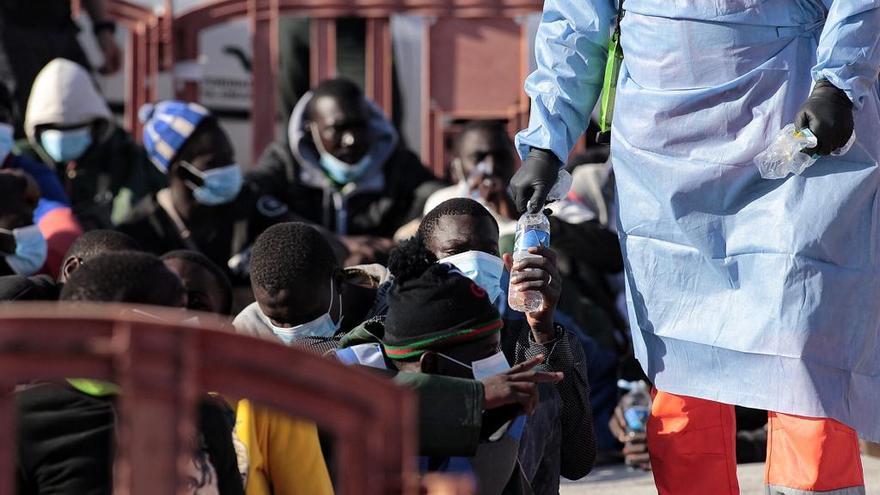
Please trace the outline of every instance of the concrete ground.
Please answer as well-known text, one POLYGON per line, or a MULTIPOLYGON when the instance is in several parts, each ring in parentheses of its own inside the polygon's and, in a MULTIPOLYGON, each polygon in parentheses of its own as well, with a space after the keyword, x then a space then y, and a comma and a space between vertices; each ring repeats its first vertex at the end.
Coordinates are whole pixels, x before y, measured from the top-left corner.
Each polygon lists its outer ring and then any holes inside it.
MULTIPOLYGON (((619 465, 618 466, 597 468, 586 478, 578 482, 569 482, 563 481, 560 491, 560 495, 645 495, 657 493, 650 473, 628 471, 626 467, 619 465)), ((764 495, 763 484, 764 465, 760 463, 739 465, 738 476, 742 495, 764 495)), ((880 494, 880 458, 872 457, 863 457, 863 466, 865 471, 866 487, 867 495, 880 494)))

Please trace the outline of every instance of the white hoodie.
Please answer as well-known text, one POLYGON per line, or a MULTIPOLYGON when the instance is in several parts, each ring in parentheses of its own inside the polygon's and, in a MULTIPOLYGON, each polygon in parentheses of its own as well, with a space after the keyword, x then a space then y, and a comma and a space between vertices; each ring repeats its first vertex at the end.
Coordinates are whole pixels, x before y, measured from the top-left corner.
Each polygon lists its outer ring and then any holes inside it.
POLYGON ((51 124, 67 126, 90 123, 97 120, 106 122, 105 135, 99 137, 99 141, 107 137, 112 130, 112 115, 105 100, 98 90, 88 71, 78 64, 66 59, 56 58, 47 64, 36 77, 29 97, 24 124, 26 135, 33 146, 42 153, 42 147, 38 141, 36 130, 37 126, 51 124))

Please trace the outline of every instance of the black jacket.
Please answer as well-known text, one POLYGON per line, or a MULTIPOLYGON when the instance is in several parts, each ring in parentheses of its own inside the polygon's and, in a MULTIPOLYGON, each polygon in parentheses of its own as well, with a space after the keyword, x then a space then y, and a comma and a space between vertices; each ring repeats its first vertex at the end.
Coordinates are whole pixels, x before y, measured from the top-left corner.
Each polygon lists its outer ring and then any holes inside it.
POLYGON ((62 285, 48 275, 37 275, 28 277, 20 275, 9 275, 0 277, 0 301, 48 301, 57 300, 61 290, 62 285))
MULTIPOLYGON (((167 179, 148 159, 143 147, 134 141, 133 137, 117 126, 105 140, 90 148, 81 159, 59 166, 56 171, 68 195, 75 215, 85 231, 112 228, 114 223, 122 220, 141 199, 166 186, 167 179), (125 190, 124 196, 119 195, 125 190)), ((28 142, 22 140, 17 144, 23 155, 38 161, 46 161, 42 152, 28 142)))
POLYGON ((401 147, 396 148, 383 166, 385 181, 384 187, 376 191, 356 192, 343 200, 347 211, 347 228, 343 231, 338 224, 334 196, 344 196, 340 190, 333 188, 325 189, 309 186, 299 179, 302 166, 294 157, 286 143, 276 142, 265 150, 255 169, 248 174, 249 178, 259 185, 262 191, 282 199, 292 212, 310 222, 324 227, 333 232, 351 235, 375 235, 390 238, 397 229, 409 221, 419 216, 428 197, 441 186, 413 152, 401 147))
POLYGON ((178 249, 191 249, 202 253, 226 271, 235 285, 246 285, 248 278, 250 249, 257 236, 273 224, 291 220, 286 207, 276 199, 270 196, 257 194, 251 184, 246 184, 234 202, 214 207, 210 215, 200 219, 191 229, 188 236, 178 228, 175 222, 158 201, 158 195, 169 193, 167 189, 143 199, 135 208, 129 218, 119 226, 118 230, 132 236, 144 250, 159 255, 178 249))
MULTIPOLYGON (((99 397, 91 396, 64 385, 47 383, 28 387, 16 393, 18 416, 17 494, 21 495, 44 494, 110 495, 112 491, 112 468, 115 449, 115 430, 116 412, 114 396, 99 397)), ((207 454, 217 474, 217 484, 220 495, 243 495, 244 491, 232 441, 232 422, 223 406, 213 399, 205 398, 199 406, 199 452, 207 454)))

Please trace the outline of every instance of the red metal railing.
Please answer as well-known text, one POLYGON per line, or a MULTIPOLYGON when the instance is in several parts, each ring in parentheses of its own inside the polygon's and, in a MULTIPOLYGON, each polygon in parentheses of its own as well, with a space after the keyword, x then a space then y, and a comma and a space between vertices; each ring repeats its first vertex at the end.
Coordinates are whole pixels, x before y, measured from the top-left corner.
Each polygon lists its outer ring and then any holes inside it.
POLYGON ((16 304, 3 306, 0 316, 0 448, 0 493, 14 493, 14 387, 35 380, 62 380, 66 377, 88 377, 120 384, 117 455, 114 472, 114 494, 183 493, 182 475, 191 454, 187 449, 195 431, 194 408, 200 392, 215 391, 226 397, 246 397, 254 402, 314 422, 336 438, 337 465, 341 467, 336 484, 337 494, 415 494, 418 482, 414 471, 416 450, 415 405, 410 393, 384 378, 305 352, 218 330, 217 324, 173 325, 162 321, 180 321, 182 312, 143 306, 140 313, 119 305, 16 304))
MULTIPOLYGON (((335 19, 344 16, 359 16, 367 19, 365 83, 367 95, 390 115, 392 102, 391 35, 389 17, 397 13, 421 15, 434 20, 426 25, 424 39, 421 115, 422 125, 422 159, 440 176, 446 165, 445 144, 452 120, 486 118, 507 120, 511 133, 525 124, 529 103, 521 88, 528 69, 528 46, 526 26, 516 21, 522 16, 541 11, 542 0, 216 0, 173 16, 168 6, 162 16, 123 0, 110 0, 109 13, 130 28, 128 53, 132 60, 126 97, 126 125, 138 133, 140 128, 135 115, 139 105, 155 97, 155 81, 159 70, 166 70, 178 62, 198 59, 199 52, 198 35, 203 29, 238 18, 247 18, 250 24, 253 59, 252 122, 252 156, 254 161, 275 135, 275 104, 278 57, 278 24, 281 14, 311 17, 311 78, 314 83, 335 75, 335 19), (502 46, 484 45, 485 54, 474 57, 474 44, 464 53, 457 52, 449 56, 448 41, 456 36, 456 21, 459 30, 472 31, 479 25, 485 34, 503 34, 490 37, 502 46), (449 79, 449 68, 459 76, 478 73, 485 68, 485 62, 492 62, 505 71, 496 74, 496 84, 462 84, 467 78, 449 79), (458 96, 472 96, 471 100, 447 97, 452 91, 458 96), (475 100, 483 103, 476 109, 467 102, 475 100)), ((176 97, 192 101, 198 100, 198 82, 187 81, 176 85, 176 97)))

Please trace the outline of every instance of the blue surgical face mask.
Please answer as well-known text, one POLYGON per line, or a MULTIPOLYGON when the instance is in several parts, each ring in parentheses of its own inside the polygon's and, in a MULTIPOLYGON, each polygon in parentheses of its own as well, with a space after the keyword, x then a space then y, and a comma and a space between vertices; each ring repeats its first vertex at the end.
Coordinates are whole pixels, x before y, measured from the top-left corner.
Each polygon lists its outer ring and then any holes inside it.
POLYGON ((80 158, 92 144, 92 133, 91 126, 79 127, 81 128, 63 130, 53 129, 49 129, 45 130, 40 133, 40 140, 43 148, 50 157, 57 163, 63 163, 80 158))
POLYGON ((47 243, 37 225, 31 225, 26 227, 14 229, 10 231, 5 229, 0 229, 2 231, 10 234, 14 237, 16 245, 15 253, 5 255, 5 261, 14 272, 20 275, 29 276, 34 274, 41 269, 45 262, 47 255, 47 243))
POLYGON ((324 147, 315 125, 311 125, 313 140, 319 153, 319 159, 321 167, 325 172, 334 182, 344 185, 358 180, 368 171, 372 163, 372 159, 368 153, 356 163, 350 164, 343 161, 326 151, 324 147))
POLYGON ((209 206, 224 204, 231 202, 238 196, 243 184, 243 175, 239 164, 234 164, 205 171, 201 171, 191 164, 185 161, 181 161, 182 166, 202 180, 202 186, 197 186, 189 181, 186 185, 193 190, 193 196, 198 203, 209 206))
POLYGON ((504 263, 500 258, 481 251, 468 251, 441 259, 437 262, 452 265, 487 292, 489 298, 495 305, 502 293, 501 280, 504 268, 504 263))
POLYGON ((0 123, 0 166, 11 152, 14 145, 14 130, 13 126, 4 123, 0 123))
POLYGON ((326 312, 314 320, 302 324, 289 327, 279 327, 271 323, 267 317, 266 319, 273 332, 277 336, 287 345, 289 345, 296 340, 305 337, 331 337, 340 329, 343 318, 342 309, 341 292, 338 296, 339 306, 339 318, 335 323, 330 315, 334 291, 334 283, 331 277, 330 292, 330 297, 331 303, 326 312))

